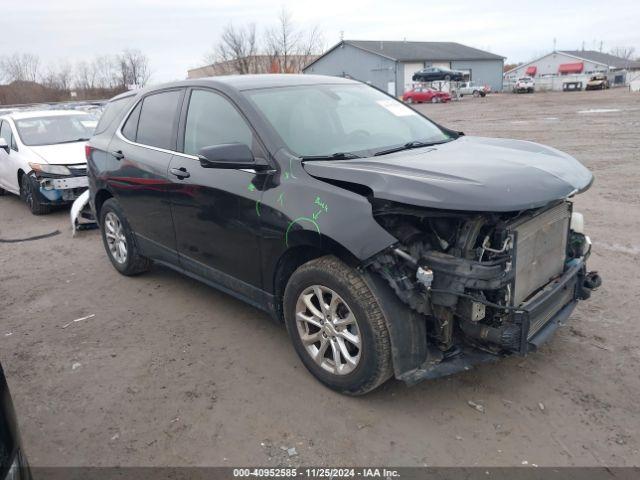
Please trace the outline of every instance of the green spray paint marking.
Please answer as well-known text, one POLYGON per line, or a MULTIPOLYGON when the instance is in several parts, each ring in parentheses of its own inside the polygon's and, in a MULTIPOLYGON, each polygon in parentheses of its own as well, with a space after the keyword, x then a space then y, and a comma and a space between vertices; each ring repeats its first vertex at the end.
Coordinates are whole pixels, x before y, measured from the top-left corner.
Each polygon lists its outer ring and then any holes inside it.
POLYGON ((308 217, 300 217, 289 223, 285 235, 285 243, 287 247, 289 246, 288 241, 288 236, 290 231, 294 224, 299 223, 305 221, 311 223, 315 228, 318 234, 320 234, 320 228, 316 221, 308 217))
POLYGON ((250 183, 247 188, 248 190, 248 191, 252 192, 256 190, 256 188, 254 184, 252 183, 250 183))
POLYGON ((261 216, 260 209, 261 202, 258 200, 256 200, 255 204, 255 208, 257 216, 259 217, 261 216))
POLYGON ((314 205, 318 206, 323 210, 328 213, 328 206, 326 202, 323 202, 319 196, 316 196, 314 203, 314 205))
POLYGON ((281 192, 278 197, 277 202, 278 203, 282 206, 284 205, 284 192, 281 192))

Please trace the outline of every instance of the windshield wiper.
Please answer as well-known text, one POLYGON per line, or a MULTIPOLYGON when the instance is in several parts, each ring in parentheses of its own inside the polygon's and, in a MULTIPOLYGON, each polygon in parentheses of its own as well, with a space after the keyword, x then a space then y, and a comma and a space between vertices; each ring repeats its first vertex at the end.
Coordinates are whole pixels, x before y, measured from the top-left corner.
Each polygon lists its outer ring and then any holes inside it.
POLYGON ((411 141, 399 146, 379 151, 373 155, 376 156, 384 155, 406 150, 436 145, 450 141, 451 139, 441 141, 433 142, 411 141))
POLYGON ((73 143, 83 141, 87 141, 91 139, 89 138, 82 137, 77 139, 69 140, 58 142, 55 144, 60 144, 73 143))
POLYGON ((342 160, 363 158, 355 154, 348 152, 337 152, 337 153, 326 155, 304 156, 300 157, 303 161, 324 160, 342 160))

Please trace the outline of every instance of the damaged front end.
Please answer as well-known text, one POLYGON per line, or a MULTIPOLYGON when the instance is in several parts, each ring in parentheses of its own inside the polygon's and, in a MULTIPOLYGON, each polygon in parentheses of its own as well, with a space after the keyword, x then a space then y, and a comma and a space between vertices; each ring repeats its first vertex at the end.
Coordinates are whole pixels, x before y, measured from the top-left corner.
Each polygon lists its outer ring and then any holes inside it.
MULTIPOLYGON (((544 207, 518 212, 462 212, 415 207, 384 200, 373 200, 373 214, 377 222, 398 239, 398 243, 368 261, 366 267, 377 290, 383 290, 380 279, 390 287, 400 301, 411 309, 414 323, 411 334, 400 335, 392 331, 392 338, 401 339, 393 345, 394 359, 403 358, 396 367, 396 376, 409 383, 450 374, 470 368, 473 364, 496 359, 511 354, 525 355, 543 343, 572 312, 578 300, 589 298, 590 291, 601 285, 597 272, 587 272, 586 263, 592 245, 583 232, 581 215, 572 211, 572 202, 559 200, 544 207), (424 338, 408 338, 417 335, 424 338)), ((390 321, 390 329, 398 329, 402 319, 390 321)))
POLYGON ((86 164, 64 165, 52 165, 46 164, 30 163, 37 183, 39 187, 39 193, 42 199, 51 204, 63 204, 72 202, 78 198, 88 187, 88 180, 86 174, 86 164))

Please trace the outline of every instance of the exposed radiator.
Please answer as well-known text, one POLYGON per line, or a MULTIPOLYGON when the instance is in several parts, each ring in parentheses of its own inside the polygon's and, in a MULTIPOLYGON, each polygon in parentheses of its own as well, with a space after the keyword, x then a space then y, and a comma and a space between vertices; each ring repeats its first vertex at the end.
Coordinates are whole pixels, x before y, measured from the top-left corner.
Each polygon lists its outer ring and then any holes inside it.
POLYGON ((529 220, 514 226, 513 230, 516 234, 515 285, 512 293, 513 305, 519 305, 533 293, 563 272, 566 254, 566 249, 571 213, 571 204, 565 202, 544 212, 529 220))

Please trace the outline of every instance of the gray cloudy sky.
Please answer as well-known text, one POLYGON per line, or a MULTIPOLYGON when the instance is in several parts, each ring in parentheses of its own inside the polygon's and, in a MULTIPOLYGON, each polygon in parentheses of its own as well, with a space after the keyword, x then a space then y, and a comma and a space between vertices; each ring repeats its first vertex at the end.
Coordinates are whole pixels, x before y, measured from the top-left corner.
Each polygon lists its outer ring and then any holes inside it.
POLYGON ((527 60, 551 50, 555 36, 558 49, 578 49, 584 43, 586 49, 599 49, 602 40, 605 52, 616 46, 633 46, 640 56, 640 0, 538 0, 534 1, 488 0, 407 0, 387 1, 341 0, 289 1, 247 0, 25 0, 16 1, 3 0, 0 56, 18 51, 38 54, 45 65, 65 58, 72 60, 89 59, 96 54, 115 53, 127 47, 139 48, 149 56, 152 69, 152 82, 158 82, 184 78, 187 69, 201 64, 203 56, 212 47, 224 25, 232 21, 236 26, 254 21, 260 30, 273 25, 282 6, 286 6, 298 26, 318 25, 323 31, 327 47, 336 44, 343 30, 345 39, 440 41, 455 41, 506 56, 509 62, 527 60))

